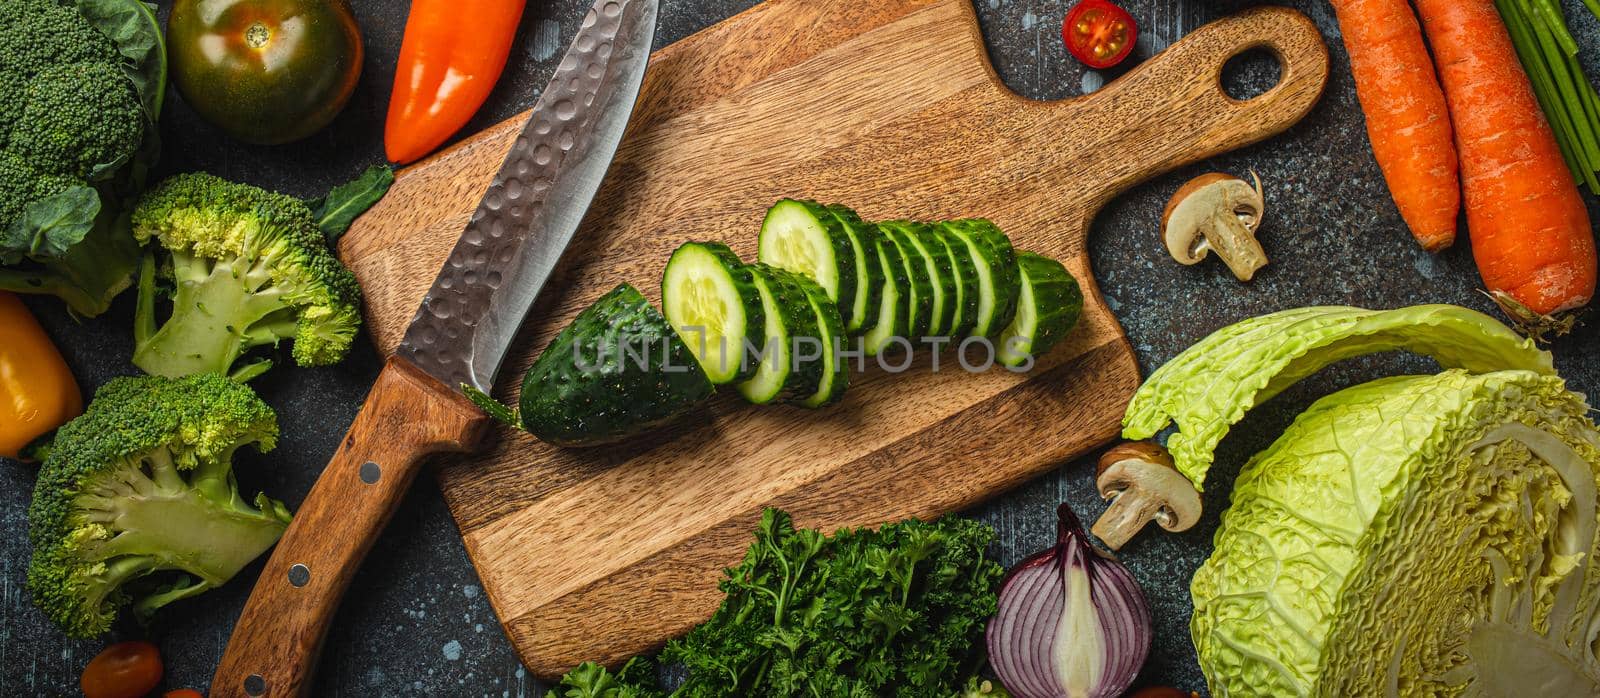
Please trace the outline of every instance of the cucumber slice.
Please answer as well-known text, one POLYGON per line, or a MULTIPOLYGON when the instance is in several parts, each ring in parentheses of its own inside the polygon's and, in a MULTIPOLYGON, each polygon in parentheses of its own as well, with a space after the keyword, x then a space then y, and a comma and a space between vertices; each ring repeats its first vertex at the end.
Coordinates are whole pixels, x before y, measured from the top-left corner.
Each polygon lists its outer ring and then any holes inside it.
POLYGON ((816 313, 812 308, 802 284, 803 277, 762 263, 748 265, 764 309, 764 349, 759 361, 751 357, 755 371, 752 377, 736 386, 738 392, 752 404, 767 404, 780 399, 790 399, 812 395, 821 383, 822 361, 799 362, 795 360, 796 338, 818 339, 820 333, 816 313))
MULTIPOLYGON (((668 322, 634 287, 624 283, 579 314, 538 357, 524 379, 516 425, 544 441, 563 446, 586 446, 612 442, 645 432, 689 412, 712 394, 713 386, 668 322)), ((504 407, 494 404, 502 418, 510 417, 504 407)), ((474 399, 493 402, 480 393, 474 399)))
POLYGON ((840 306, 841 315, 845 320, 846 331, 856 335, 877 324, 880 310, 884 276, 877 255, 877 241, 881 234, 876 227, 861 220, 853 210, 839 205, 829 205, 828 209, 841 224, 850 239, 855 258, 857 274, 857 288, 853 306, 848 308, 840 306))
POLYGON ((713 384, 721 385, 747 379, 755 374, 756 367, 744 359, 748 348, 764 346, 765 311, 751 272, 727 246, 718 242, 690 242, 679 247, 667 263, 662 282, 663 307, 666 317, 703 368, 713 384))
POLYGON ((820 285, 840 308, 854 310, 858 284, 858 271, 855 248, 841 221, 826 207, 812 201, 783 199, 769 209, 763 223, 759 238, 758 261, 806 276, 820 285))
POLYGON ((820 408, 834 403, 842 398, 849 382, 848 364, 840 360, 838 353, 846 339, 842 315, 837 305, 832 302, 822 288, 808 279, 801 277, 799 281, 816 316, 818 337, 821 342, 821 357, 817 360, 821 369, 817 388, 813 393, 797 400, 797 404, 809 408, 820 408))
POLYGON ((993 337, 1009 325, 1014 316, 1016 298, 1018 291, 1018 273, 1010 241, 990 221, 975 219, 948 222, 944 228, 962 242, 975 266, 978 283, 978 306, 976 319, 969 333, 973 336, 993 337))
POLYGON ((1011 324, 1002 332, 997 348, 997 358, 1005 366, 1018 367, 1047 352, 1069 333, 1079 320, 1083 305, 1083 296, 1077 281, 1059 261, 1028 252, 1021 252, 1016 257, 1020 286, 1016 314, 1011 324))
POLYGON ((925 336, 938 337, 947 337, 951 335, 955 320, 957 285, 950 252, 941 241, 931 225, 916 222, 909 230, 913 233, 911 240, 925 260, 933 291, 929 325, 925 336))
POLYGON ((900 293, 900 301, 908 307, 908 334, 906 338, 913 341, 926 335, 930 325, 934 290, 934 284, 929 272, 931 266, 913 241, 916 236, 914 224, 906 221, 878 223, 879 230, 894 243, 900 253, 909 283, 900 293))
POLYGON ((941 223, 934 227, 935 234, 939 241, 946 249, 952 263, 952 272, 955 288, 951 326, 947 334, 953 337, 963 337, 971 330, 977 320, 979 296, 979 287, 976 268, 973 259, 963 241, 946 229, 949 223, 941 223))
POLYGON ((910 304, 902 301, 901 294, 909 291, 911 284, 899 247, 885 234, 880 231, 875 236, 876 254, 884 280, 881 287, 878 321, 863 335, 862 350, 867 356, 876 356, 888 347, 894 337, 908 337, 910 304))

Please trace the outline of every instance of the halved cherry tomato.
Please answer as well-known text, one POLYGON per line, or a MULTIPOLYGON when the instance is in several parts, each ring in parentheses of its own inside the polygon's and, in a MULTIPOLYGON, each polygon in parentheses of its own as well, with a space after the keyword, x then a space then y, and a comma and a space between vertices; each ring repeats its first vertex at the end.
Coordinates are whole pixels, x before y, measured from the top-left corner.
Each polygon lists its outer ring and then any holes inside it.
POLYGON ((163 668, 158 649, 152 643, 140 641, 130 641, 112 644, 90 661, 81 677, 80 684, 85 698, 141 698, 154 690, 161 680, 163 668))
POLYGON ((1099 69, 1110 68, 1120 63, 1131 53, 1137 38, 1137 25, 1130 14, 1108 0, 1083 0, 1069 11, 1064 20, 1062 34, 1067 48, 1072 55, 1089 67, 1099 69))

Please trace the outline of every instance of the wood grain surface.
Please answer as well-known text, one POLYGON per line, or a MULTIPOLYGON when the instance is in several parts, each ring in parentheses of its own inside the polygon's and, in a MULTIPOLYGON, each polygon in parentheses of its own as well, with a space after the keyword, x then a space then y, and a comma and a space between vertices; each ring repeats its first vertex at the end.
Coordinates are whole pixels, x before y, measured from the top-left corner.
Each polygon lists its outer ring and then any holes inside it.
POLYGON ((311 695, 312 677, 330 622, 351 579, 429 455, 446 452, 462 453, 478 449, 491 421, 470 402, 402 359, 390 358, 344 440, 297 512, 266 564, 234 628, 209 690, 213 698, 260 696, 286 697, 311 695))
MULTIPOLYGON (((1088 299, 1082 325, 1029 374, 966 373, 946 353, 937 372, 926 355, 904 374, 872 368, 857 376, 843 404, 824 412, 749 407, 722 396, 705 419, 641 441, 602 449, 560 450, 508 431, 487 455, 444 461, 439 478, 490 600, 524 662, 537 675, 554 676, 583 660, 613 662, 656 646, 708 616, 717 603, 719 570, 738 559, 761 507, 782 506, 802 525, 828 529, 940 514, 982 501, 1110 440, 1139 377, 1133 354, 1093 283, 1085 243, 1092 217, 1111 197, 1145 178, 1280 133, 1309 112, 1327 82, 1327 52, 1311 22, 1292 10, 1264 7, 1207 25, 1093 95, 1055 103, 1029 101, 1007 91, 990 68, 968 0, 773 0, 664 49, 654 59, 628 137, 577 239, 522 330, 522 353, 503 370, 499 394, 510 400, 522 370, 570 317, 618 283, 627 280, 658 301, 657 279, 672 249, 690 239, 722 239, 750 260, 765 206, 785 195, 849 204, 868 219, 988 217, 1005 229, 1020 247, 1060 258, 1083 281, 1088 299), (1246 102, 1225 95, 1218 80, 1228 58, 1263 47, 1283 63, 1279 86, 1246 102)), ((401 173, 391 194, 342 239, 339 250, 366 288, 370 328, 382 352, 390 353, 524 119, 519 116, 401 173)))

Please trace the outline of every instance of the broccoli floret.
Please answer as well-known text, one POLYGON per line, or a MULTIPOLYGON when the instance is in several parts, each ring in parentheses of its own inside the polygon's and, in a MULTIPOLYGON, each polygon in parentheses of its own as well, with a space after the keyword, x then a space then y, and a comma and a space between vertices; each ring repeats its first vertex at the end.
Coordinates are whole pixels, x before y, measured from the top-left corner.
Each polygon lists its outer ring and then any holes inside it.
POLYGON ((360 326, 360 292, 354 275, 335 258, 306 204, 298 199, 200 173, 170 177, 145 194, 133 212, 133 231, 140 242, 155 238, 170 257, 164 268, 174 287, 171 316, 156 328, 154 266, 148 259, 141 274, 134 363, 151 374, 177 376, 208 372, 229 373, 242 380, 257 375, 271 364, 263 360, 241 360, 249 350, 293 338, 292 357, 301 366, 329 365, 344 359, 360 326))
POLYGON ((165 605, 221 585, 279 540, 291 517, 283 504, 258 494, 253 505, 240 496, 232 468, 233 453, 246 444, 264 452, 276 445, 276 414, 246 386, 214 374, 178 379, 147 377, 115 379, 101 388, 83 415, 59 429, 39 473, 28 515, 33 553, 26 584, 36 604, 71 637, 91 637, 105 632, 125 605, 145 617, 165 605))
POLYGON ((0 4, 0 290, 59 295, 80 316, 103 313, 114 297, 129 286, 139 257, 119 203, 141 184, 143 168, 129 166, 135 159, 148 165, 154 156, 154 100, 148 108, 141 98, 141 90, 159 94, 161 79, 133 75, 164 74, 160 30, 148 8, 134 0, 97 4, 93 20, 74 4, 47 0, 6 0, 0 4), (114 26, 140 60, 131 59, 100 26, 114 26))
POLYGON ((30 163, 38 163, 37 169, 43 174, 70 175, 85 181, 97 180, 124 164, 137 150, 144 132, 142 109, 124 73, 110 63, 76 63, 49 67, 37 74, 29 83, 23 95, 24 105, 19 119, 11 130, 9 150, 30 163))

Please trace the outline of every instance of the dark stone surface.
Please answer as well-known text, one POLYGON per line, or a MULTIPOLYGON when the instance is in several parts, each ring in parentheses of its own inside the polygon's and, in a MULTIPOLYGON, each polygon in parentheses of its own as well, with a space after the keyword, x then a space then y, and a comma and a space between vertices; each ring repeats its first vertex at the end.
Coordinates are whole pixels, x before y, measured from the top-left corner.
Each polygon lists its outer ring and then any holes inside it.
MULTIPOLYGON (((1139 186, 1110 204, 1096 222, 1093 249, 1097 277, 1148 372, 1217 327, 1260 313, 1309 304, 1353 304, 1384 308, 1424 302, 1453 302, 1489 311, 1466 244, 1435 257, 1420 251, 1402 227, 1370 154, 1330 8, 1319 0, 1288 2, 1311 15, 1329 39, 1334 69, 1325 99, 1309 117, 1284 136, 1139 186), (1211 169, 1241 173, 1254 168, 1265 182, 1269 213, 1262 235, 1273 262, 1251 285, 1237 284, 1218 262, 1183 268, 1169 259, 1156 240, 1157 218, 1167 196, 1185 179, 1211 169)), ((359 573, 336 619, 317 681, 316 696, 443 695, 523 696, 537 694, 495 621, 435 485, 423 477, 359 573)), ((175 98, 163 122, 167 170, 203 169, 303 196, 314 196, 382 158, 381 125, 406 10, 387 0, 354 0, 369 49, 362 83, 348 110, 326 131, 300 144, 273 148, 245 147, 222 138, 175 98)), ((1223 443, 1203 524, 1183 535, 1141 535, 1122 554, 1153 600, 1157 642, 1140 681, 1204 690, 1187 633, 1188 579, 1205 556, 1232 477, 1248 455, 1267 445, 1298 412, 1321 395, 1383 375, 1431 370, 1426 360, 1388 355, 1333 366, 1257 410, 1223 443)), ((261 488, 294 504, 302 498, 355 413, 379 363, 363 343, 353 359, 334 369, 276 371, 257 386, 280 414, 285 437, 276 452, 241 463, 245 489, 261 488)), ((33 473, 25 465, 0 463, 0 525, 14 533, 0 543, 0 696, 75 693, 79 670, 104 643, 66 641, 32 608, 22 587, 29 553, 23 532, 33 473)), ((1058 32, 1067 0, 975 0, 997 70, 1018 92, 1034 98, 1067 98, 1099 86, 1107 76, 1087 72, 1066 56, 1058 32)), ((149 630, 129 628, 121 635, 151 637, 163 647, 171 687, 205 687, 259 564, 227 587, 168 609, 149 630)), ((1088 462, 1079 461, 970 512, 1000 530, 999 557, 1008 564, 1050 543, 1053 505, 1066 499, 1087 519, 1099 513, 1088 462)), ((530 2, 506 76, 468 133, 530 106, 588 5, 584 0, 530 2)), ((68 319, 54 302, 31 301, 87 390, 116 375, 129 374, 131 296, 106 316, 80 325, 68 319)), ((1144 26, 1136 59, 1145 58, 1205 21, 1254 3, 1231 0, 1131 0, 1124 3, 1144 26)), ((664 0, 659 47, 753 5, 752 0, 664 0)), ((1600 330, 1592 323, 1554 345, 1561 371, 1578 391, 1600 391, 1600 330)), ((1248 92, 1271 84, 1271 60, 1254 57, 1239 62, 1228 80, 1248 92)), ((1600 55, 1600 25, 1574 0, 1565 2, 1589 61, 1600 55)))

